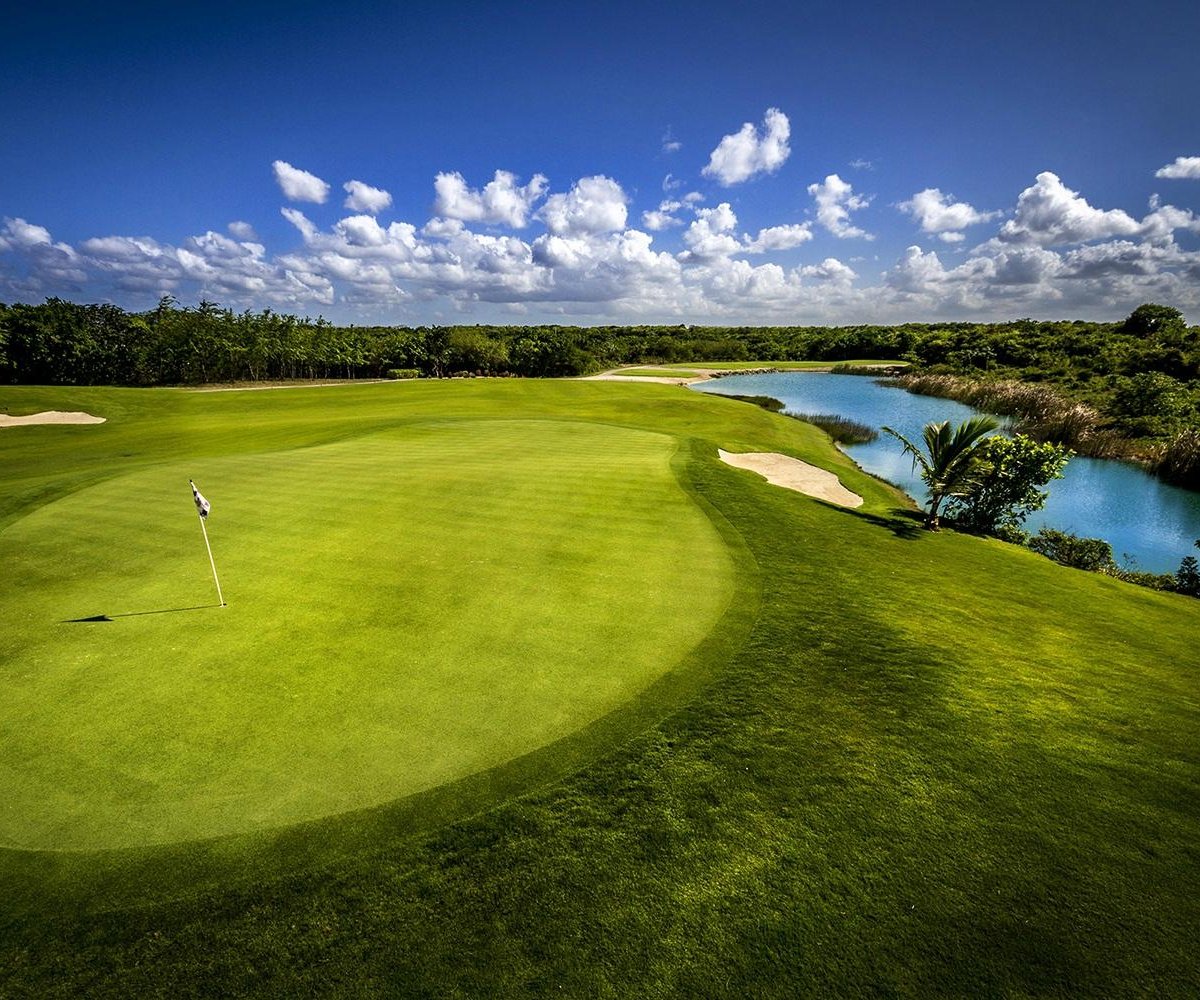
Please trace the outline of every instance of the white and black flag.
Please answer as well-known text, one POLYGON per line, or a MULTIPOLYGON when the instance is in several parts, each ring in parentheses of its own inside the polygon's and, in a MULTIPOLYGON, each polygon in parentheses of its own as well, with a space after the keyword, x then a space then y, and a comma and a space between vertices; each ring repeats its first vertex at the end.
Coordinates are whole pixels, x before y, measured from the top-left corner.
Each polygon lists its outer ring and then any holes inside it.
POLYGON ((207 518, 211 508, 210 504, 198 490, 193 481, 189 480, 198 512, 201 518, 207 518))

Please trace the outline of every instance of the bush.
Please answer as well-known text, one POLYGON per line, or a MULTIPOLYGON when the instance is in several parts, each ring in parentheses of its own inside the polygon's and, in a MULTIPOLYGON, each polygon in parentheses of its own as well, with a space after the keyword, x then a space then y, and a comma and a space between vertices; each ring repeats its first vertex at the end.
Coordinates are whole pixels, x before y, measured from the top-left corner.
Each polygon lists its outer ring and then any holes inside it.
POLYGON ((1063 565, 1089 571, 1106 573, 1115 575, 1118 569, 1114 561, 1111 545, 1103 539, 1080 537, 1071 533, 1043 527, 1029 542, 1029 548, 1063 565))
POLYGON ((389 379, 399 380, 420 378, 421 374, 421 370, 413 368, 398 368, 396 369, 389 369, 386 374, 389 379))
POLYGON ((1030 513, 1042 509, 1048 495, 1042 488, 1055 478, 1059 478, 1072 453, 1058 444, 1038 442, 1023 434, 1012 438, 994 436, 983 442, 977 451, 975 479, 965 492, 949 498, 945 514, 964 530, 993 535, 999 527, 1019 528, 1030 513))
POLYGON ((1117 578, 1129 583, 1155 590, 1164 591, 1174 591, 1178 589, 1176 576, 1172 574, 1159 574, 1144 571, 1121 569, 1113 573, 1117 578))
POLYGON ((1195 557, 1189 555, 1183 559, 1175 576, 1175 588, 1178 592, 1195 597, 1200 597, 1200 565, 1195 557))

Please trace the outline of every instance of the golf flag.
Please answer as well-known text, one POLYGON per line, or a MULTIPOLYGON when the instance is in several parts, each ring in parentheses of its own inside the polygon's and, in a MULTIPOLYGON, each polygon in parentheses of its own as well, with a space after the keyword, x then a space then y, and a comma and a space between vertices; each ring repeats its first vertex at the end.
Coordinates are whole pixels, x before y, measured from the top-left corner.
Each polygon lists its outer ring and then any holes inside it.
POLYGON ((210 504, 198 490, 193 481, 189 480, 198 512, 201 518, 207 518, 211 508, 210 504))
POLYGON ((211 508, 210 504, 198 490, 193 481, 189 479, 189 483, 191 487, 195 504, 199 515, 202 531, 211 568, 221 607, 226 606, 221 589, 211 548, 207 535, 206 520, 211 508))

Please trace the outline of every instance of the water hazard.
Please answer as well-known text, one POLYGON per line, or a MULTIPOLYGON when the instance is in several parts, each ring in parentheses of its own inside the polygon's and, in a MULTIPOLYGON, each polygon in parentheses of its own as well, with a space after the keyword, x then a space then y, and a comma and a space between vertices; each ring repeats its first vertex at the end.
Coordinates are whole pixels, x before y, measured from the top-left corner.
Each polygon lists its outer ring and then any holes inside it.
MULTIPOLYGON (((1128 464, 1076 456, 1069 462, 1063 479, 1050 483, 1047 507, 1029 518, 1025 526, 1034 532, 1043 525, 1110 542, 1117 561, 1130 568, 1159 572, 1175 572, 1184 555, 1197 554, 1193 544, 1200 536, 1200 494, 1166 484, 1128 464)), ((953 401, 911 394, 901 389, 882 386, 870 377, 811 373, 778 373, 762 375, 734 376, 699 384, 700 391, 742 395, 770 395, 784 402, 789 413, 832 413, 878 428, 886 424, 913 440, 919 440, 924 424, 947 419, 957 423, 980 411, 953 401)), ((922 502, 926 499, 925 488, 896 440, 884 434, 876 441, 844 448, 864 469, 898 485, 922 502)))

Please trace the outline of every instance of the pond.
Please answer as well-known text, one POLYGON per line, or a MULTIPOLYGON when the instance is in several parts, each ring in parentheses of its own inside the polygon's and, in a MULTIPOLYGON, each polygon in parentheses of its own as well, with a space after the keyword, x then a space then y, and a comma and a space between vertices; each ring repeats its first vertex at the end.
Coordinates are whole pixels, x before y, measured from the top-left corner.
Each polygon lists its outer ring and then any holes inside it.
MULTIPOLYGON (((1192 545, 1200 536, 1200 494, 1163 483, 1132 465, 1076 456, 1068 464, 1063 479, 1052 481, 1045 509, 1029 517, 1026 526, 1031 532, 1046 526, 1108 541, 1118 562, 1130 568, 1156 572, 1174 572, 1185 554, 1200 555, 1192 545)), ((913 394, 901 389, 879 385, 873 377, 794 372, 729 377, 697 384, 698 390, 721 394, 772 396, 784 402, 788 413, 833 413, 875 427, 890 426, 917 442, 926 423, 947 420, 958 423, 980 411, 953 401, 913 394)), ((843 449, 864 469, 902 487, 921 503, 926 499, 925 489, 898 441, 883 433, 876 441, 843 449)))

